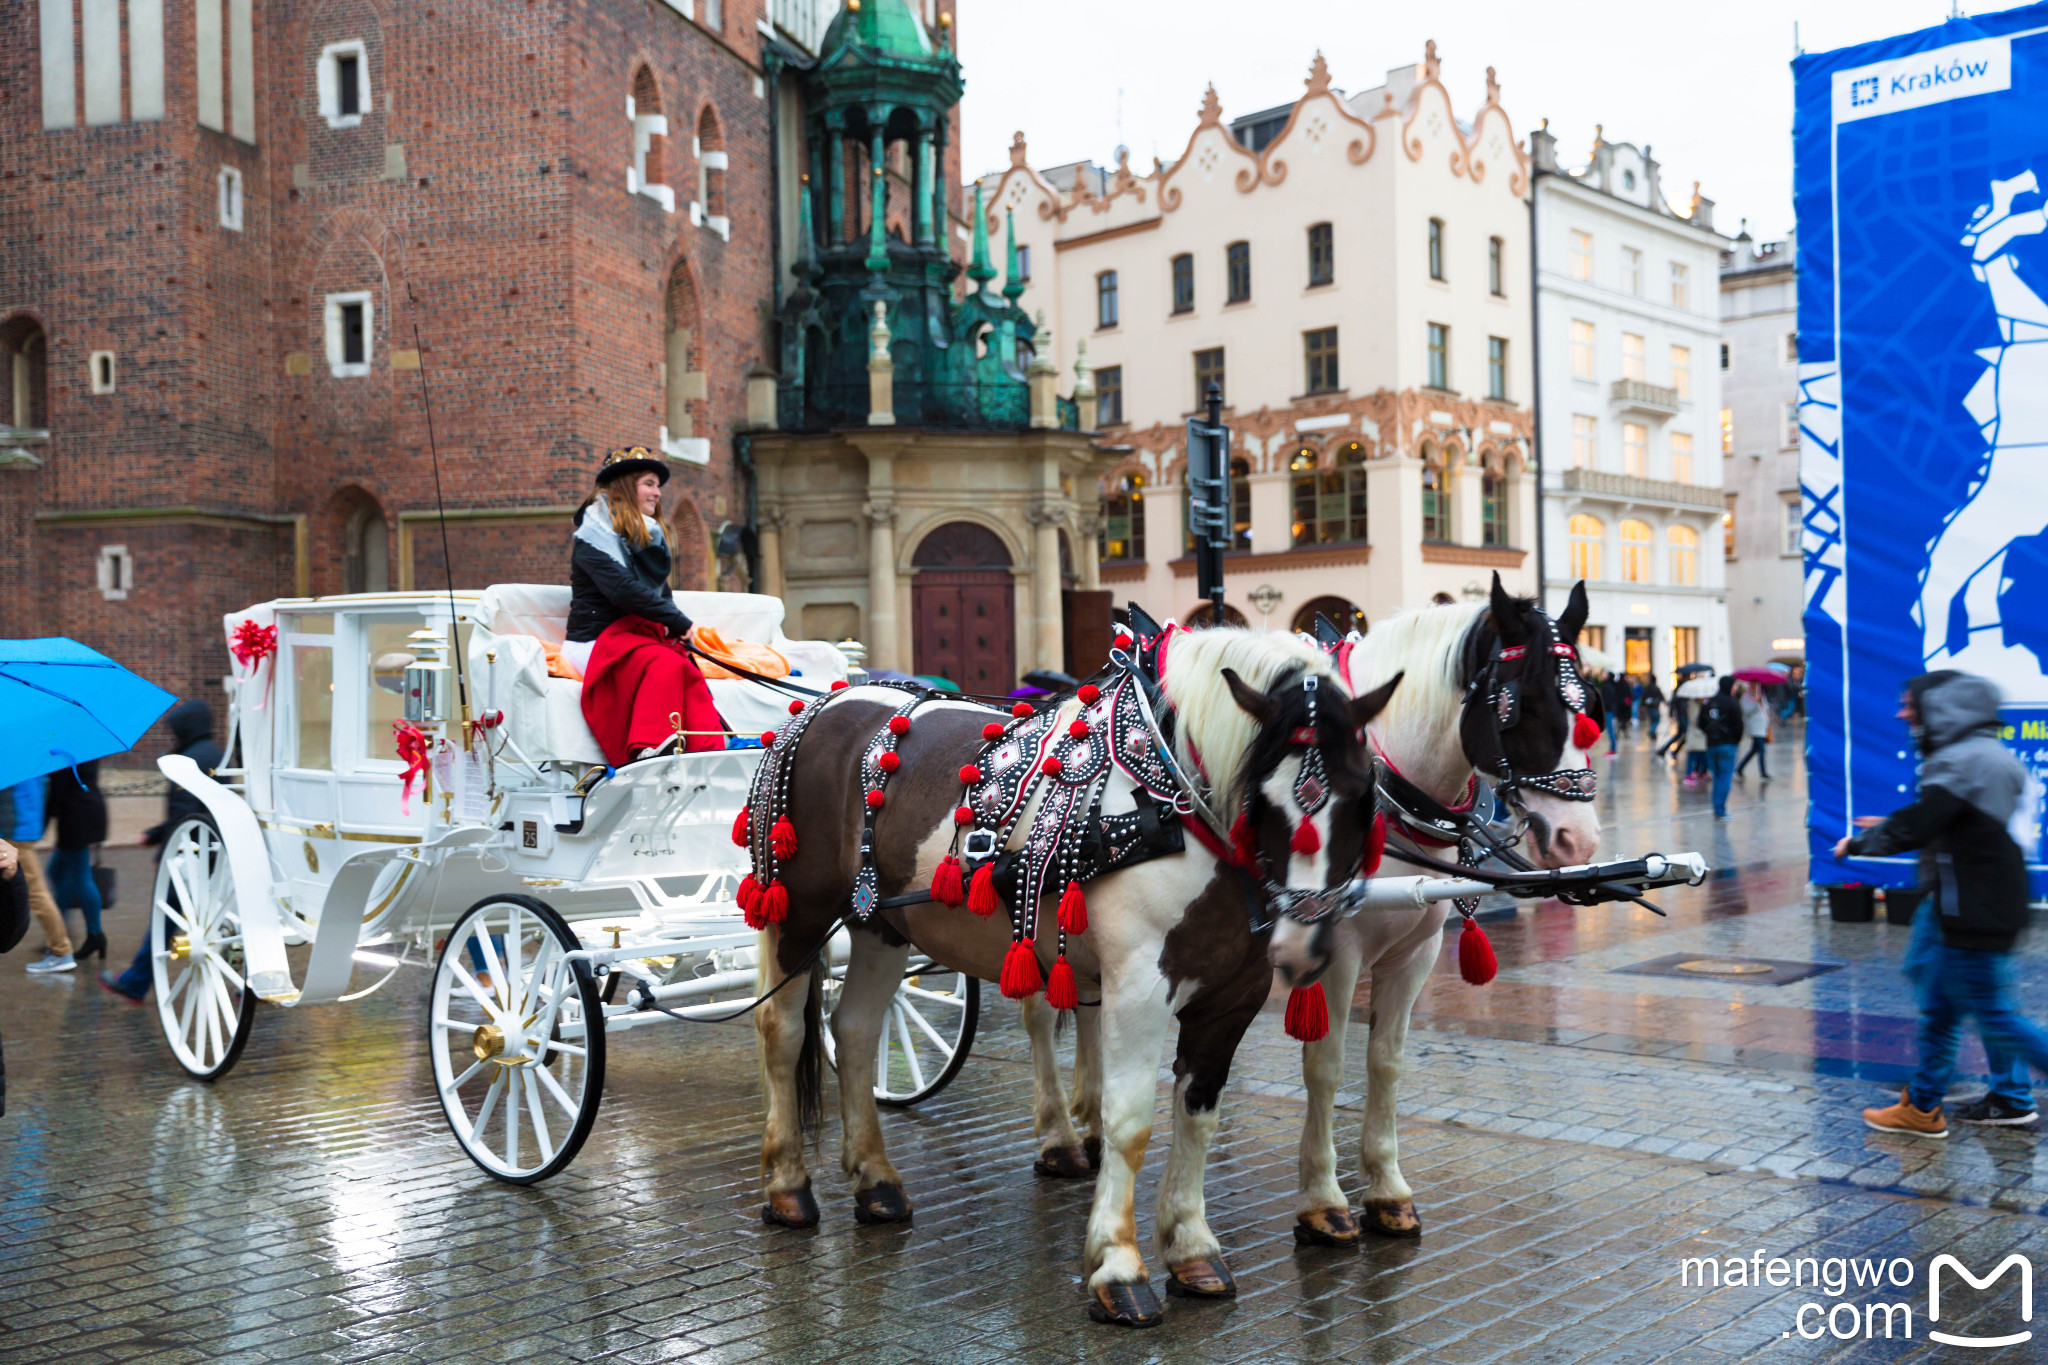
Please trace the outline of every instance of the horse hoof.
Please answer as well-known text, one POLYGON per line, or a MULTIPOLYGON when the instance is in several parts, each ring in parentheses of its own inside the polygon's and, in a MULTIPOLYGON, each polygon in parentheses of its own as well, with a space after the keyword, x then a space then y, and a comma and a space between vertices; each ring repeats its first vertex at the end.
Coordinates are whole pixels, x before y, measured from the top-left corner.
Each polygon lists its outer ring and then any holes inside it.
POLYGON ((1359 1224, 1348 1208, 1314 1209, 1298 1215, 1293 1235, 1298 1246, 1356 1247, 1361 1237, 1359 1224))
POLYGON ((1054 1179, 1075 1179, 1092 1177, 1095 1169, 1080 1146, 1047 1148, 1034 1162, 1033 1170, 1039 1177, 1054 1179))
POLYGON ((768 1225, 794 1228, 807 1228, 816 1226, 820 1220, 819 1208, 813 1196, 810 1183, 806 1181, 805 1185, 794 1191, 770 1193, 768 1203, 762 1207, 762 1221, 768 1225))
POLYGON ((1165 1290, 1170 1296, 1213 1299, 1236 1297, 1238 1286, 1220 1255, 1213 1259, 1196 1260, 1177 1266, 1169 1266, 1170 1276, 1165 1290))
POLYGON ((1164 1311, 1161 1302, 1147 1282, 1105 1284, 1092 1290, 1088 1306, 1090 1317, 1098 1323, 1136 1328, 1150 1328, 1163 1321, 1164 1311))
POLYGON ((1103 1139, 1098 1136, 1092 1136, 1084 1139, 1082 1146, 1087 1163, 1091 1171, 1099 1171, 1102 1165, 1103 1139))
POLYGON ((855 1217, 857 1222, 864 1225, 885 1224, 909 1224, 912 1220, 912 1209, 900 1185, 885 1182, 877 1184, 869 1189, 856 1191, 855 1217))
POLYGON ((1368 1228, 1382 1235, 1398 1238, 1418 1238, 1421 1234, 1421 1225, 1412 1200, 1377 1199, 1367 1201, 1368 1228))

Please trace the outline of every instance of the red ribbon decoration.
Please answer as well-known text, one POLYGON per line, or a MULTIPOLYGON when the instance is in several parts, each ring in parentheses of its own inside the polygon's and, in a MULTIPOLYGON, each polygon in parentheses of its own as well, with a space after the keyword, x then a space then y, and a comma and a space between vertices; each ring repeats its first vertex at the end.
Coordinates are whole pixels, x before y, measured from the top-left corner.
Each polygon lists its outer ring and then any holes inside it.
POLYGON ((278 646, 278 631, 274 625, 258 625, 255 621, 246 619, 237 624, 232 638, 231 651, 237 662, 245 666, 250 666, 276 654, 278 646))
POLYGON ((422 783, 423 794, 427 789, 429 766, 427 737, 420 729, 403 722, 393 722, 397 757, 408 765, 402 775, 401 814, 409 814, 409 799, 414 777, 427 778, 422 783))

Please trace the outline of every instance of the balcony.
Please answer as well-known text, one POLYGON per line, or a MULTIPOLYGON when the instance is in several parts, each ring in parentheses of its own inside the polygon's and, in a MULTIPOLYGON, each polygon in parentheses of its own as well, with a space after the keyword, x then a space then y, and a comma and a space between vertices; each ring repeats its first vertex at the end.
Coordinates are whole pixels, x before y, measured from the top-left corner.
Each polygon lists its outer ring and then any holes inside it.
POLYGON ((1679 407, 1679 396, 1676 387, 1657 386, 1640 380, 1620 379, 1611 384, 1611 401, 1620 409, 1638 411, 1659 416, 1675 415, 1679 407))
POLYGON ((1724 509, 1723 489, 1581 468, 1570 468, 1563 471, 1562 488, 1565 492, 1601 497, 1615 501, 1683 510, 1710 510, 1718 513, 1724 509))

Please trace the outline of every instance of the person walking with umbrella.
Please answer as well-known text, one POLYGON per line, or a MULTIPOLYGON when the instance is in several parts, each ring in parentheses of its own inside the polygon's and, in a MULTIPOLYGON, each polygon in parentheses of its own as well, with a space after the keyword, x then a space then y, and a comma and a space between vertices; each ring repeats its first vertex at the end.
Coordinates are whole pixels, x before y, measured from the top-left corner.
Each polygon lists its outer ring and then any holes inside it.
POLYGON ((1694 726, 1705 752, 1707 767, 1711 774, 1713 808, 1716 819, 1728 819, 1727 800, 1732 785, 1737 753, 1743 733, 1741 709, 1735 693, 1737 682, 1732 676, 1720 678, 1717 692, 1700 703, 1694 726))
POLYGON ((65 924, 31 846, 42 837, 47 824, 44 778, 37 776, 20 781, 0 793, 0 830, 13 844, 28 851, 22 855, 20 877, 26 905, 41 928, 46 943, 42 955, 27 963, 26 970, 35 976, 74 970, 75 961, 65 924))
POLYGON ((1751 760, 1757 761, 1761 782, 1771 782, 1765 748, 1771 737, 1771 714, 1761 695, 1761 687, 1753 682, 1744 682, 1739 696, 1744 733, 1749 745, 1736 766, 1736 776, 1741 777, 1751 760))
POLYGON ((1662 717, 1662 711, 1666 698, 1653 671, 1645 677, 1639 701, 1639 708, 1647 736, 1654 746, 1662 717))

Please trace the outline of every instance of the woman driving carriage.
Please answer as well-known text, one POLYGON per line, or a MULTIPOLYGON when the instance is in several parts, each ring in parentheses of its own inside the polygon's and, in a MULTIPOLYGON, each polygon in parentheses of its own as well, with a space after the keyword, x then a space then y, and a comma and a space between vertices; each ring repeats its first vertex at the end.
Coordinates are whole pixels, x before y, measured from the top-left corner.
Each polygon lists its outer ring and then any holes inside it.
POLYGON ((658 514, 669 467, 641 446, 612 450, 598 470, 593 496, 576 514, 570 566, 571 601, 562 656, 585 677, 580 707, 594 736, 613 766, 670 752, 724 749, 724 727, 703 674, 688 657, 683 642, 692 624, 675 603, 667 585, 672 560, 658 514))

